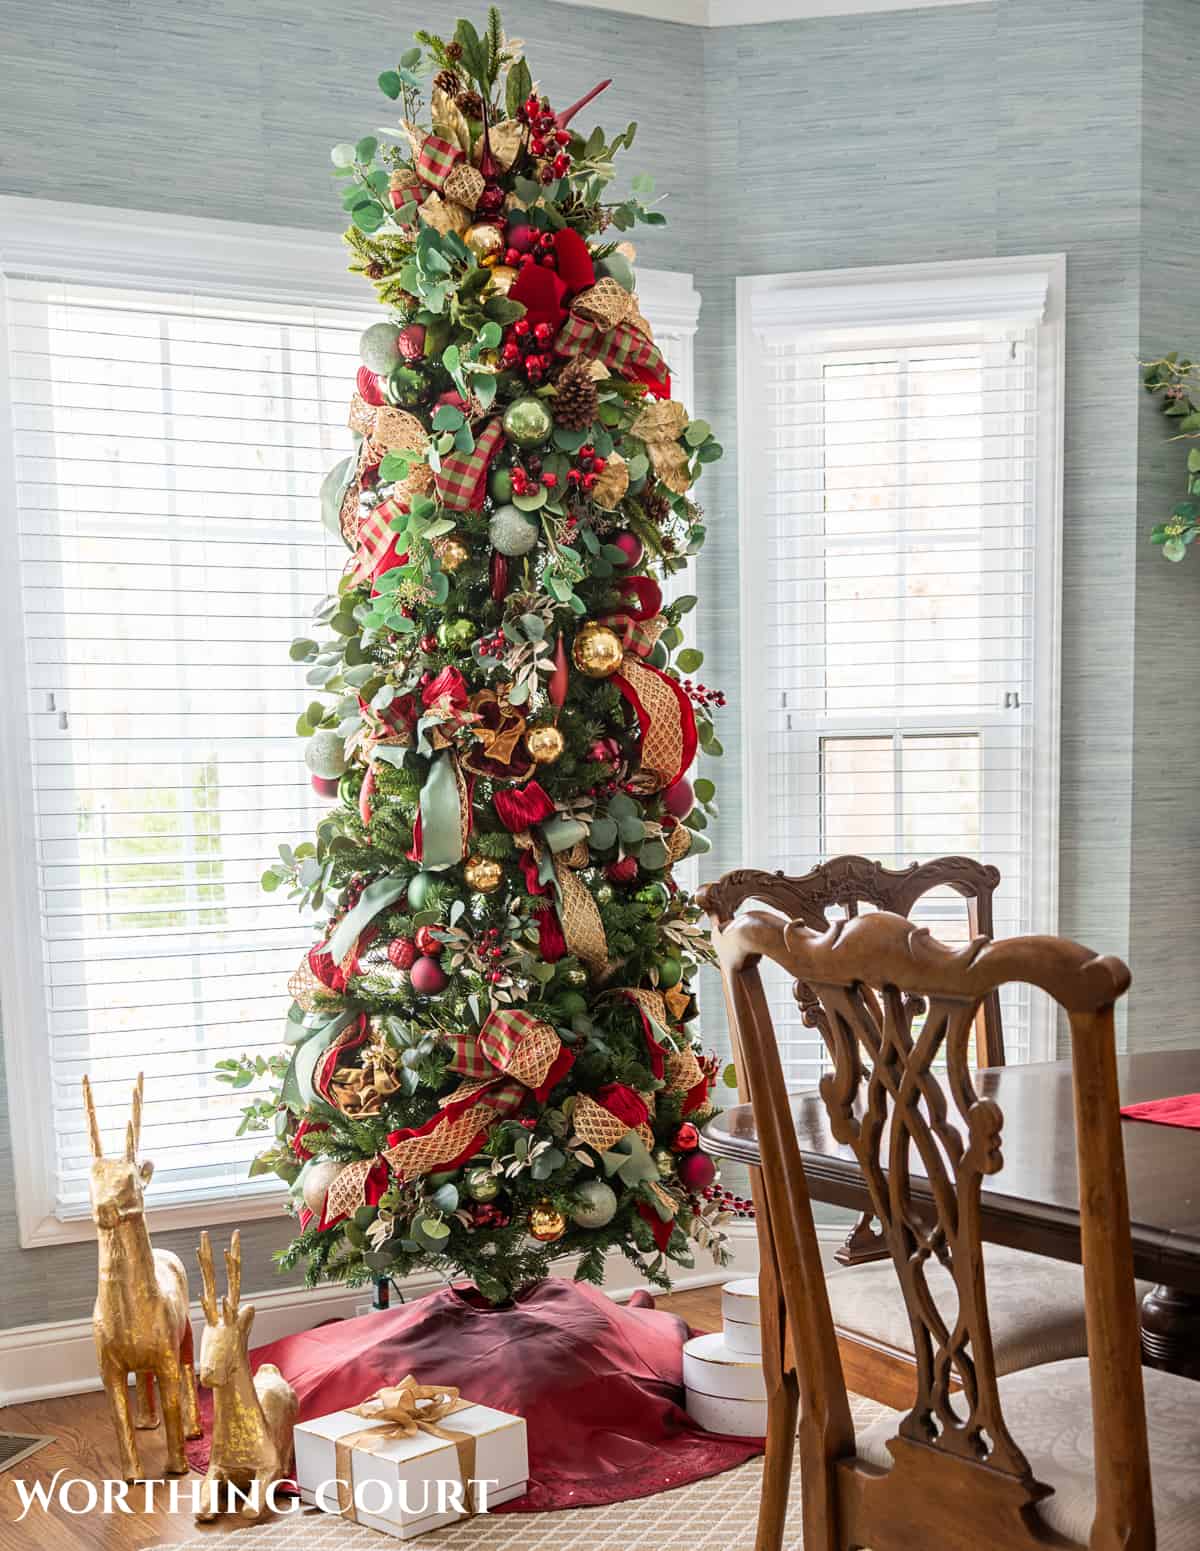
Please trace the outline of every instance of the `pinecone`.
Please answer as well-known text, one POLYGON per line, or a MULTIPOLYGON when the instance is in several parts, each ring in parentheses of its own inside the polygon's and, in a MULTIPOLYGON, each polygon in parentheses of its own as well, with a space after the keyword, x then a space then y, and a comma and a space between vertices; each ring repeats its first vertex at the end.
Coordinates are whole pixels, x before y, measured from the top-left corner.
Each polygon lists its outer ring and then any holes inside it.
POLYGON ((483 115, 483 102, 479 93, 473 90, 462 90, 456 96, 455 100, 458 107, 468 119, 481 120, 483 115))
POLYGON ((456 97, 462 89, 462 82, 453 70, 443 69, 435 76, 433 85, 452 97, 456 97))
POLYGON ((463 52, 463 46, 454 39, 446 44, 445 49, 445 56, 449 59, 456 62, 462 58, 463 52))
POLYGON ((597 413, 598 397, 588 361, 576 358, 561 369, 556 382, 556 392, 551 405, 554 421, 569 430, 585 431, 592 425, 597 413))
POLYGON ((656 526, 661 527, 667 520, 671 512, 669 502, 660 494, 656 490, 642 493, 641 502, 645 517, 656 526))

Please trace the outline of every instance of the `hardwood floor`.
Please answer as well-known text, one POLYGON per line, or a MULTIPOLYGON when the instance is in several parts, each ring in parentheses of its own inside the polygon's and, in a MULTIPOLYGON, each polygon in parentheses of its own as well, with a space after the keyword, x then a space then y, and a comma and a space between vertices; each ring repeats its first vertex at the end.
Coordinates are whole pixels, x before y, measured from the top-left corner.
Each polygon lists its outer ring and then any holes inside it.
MULTIPOLYGON (((150 1512, 143 1512, 143 1487, 130 1489, 131 1514, 84 1513, 74 1517, 56 1505, 49 1516, 35 1506, 22 1523, 15 1522, 22 1508, 12 1480, 50 1482, 57 1470, 69 1478, 87 1478, 99 1482, 118 1472, 117 1453, 104 1395, 99 1392, 0 1409, 0 1431, 55 1436, 55 1443, 0 1476, 0 1551, 143 1551, 147 1547, 180 1542, 202 1533, 215 1538, 237 1532, 237 1520, 222 1520, 211 1526, 194 1526, 189 1509, 190 1495, 185 1494, 182 1508, 172 1514, 165 1499, 170 1483, 154 1483, 154 1505, 150 1512)), ((658 1298, 657 1306, 682 1316, 696 1329, 717 1330, 721 1325, 719 1285, 658 1298)), ((162 1459, 162 1431, 138 1434, 145 1461, 152 1463, 162 1459)), ((83 1507, 82 1494, 71 1506, 83 1507)))

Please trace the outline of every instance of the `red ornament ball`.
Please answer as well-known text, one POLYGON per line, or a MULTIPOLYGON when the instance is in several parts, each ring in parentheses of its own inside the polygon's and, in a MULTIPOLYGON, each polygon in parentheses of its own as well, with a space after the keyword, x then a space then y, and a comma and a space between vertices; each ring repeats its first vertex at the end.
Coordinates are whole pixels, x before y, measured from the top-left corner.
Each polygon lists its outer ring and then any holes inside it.
POLYGON ((417 323, 411 323, 402 328, 397 338, 397 349, 402 358, 409 361, 420 359, 425 354, 426 331, 424 325, 417 323))
POLYGON ((703 1152, 695 1151, 682 1156, 677 1166, 678 1177, 685 1188, 692 1191, 700 1191, 712 1183, 716 1176, 715 1166, 711 1158, 703 1152))
POLYGON ((418 644, 421 651, 427 655, 432 655, 438 650, 438 642, 435 634, 429 633, 421 637, 418 644))
POLYGON ((433 958, 440 957, 443 950, 444 944, 435 936, 433 927, 427 925, 423 925, 417 928, 415 935, 415 945, 417 950, 421 955, 433 958))
POLYGON ((403 970, 408 970, 412 968, 418 956, 416 944, 412 938, 399 937, 392 940, 387 949, 387 955, 390 962, 397 968, 403 970))
POLYGON ((695 801, 693 789, 689 780, 684 776, 663 792, 663 799, 667 812, 678 819, 684 819, 692 811, 695 801))
POLYGON ((696 1150, 699 1145, 699 1132, 695 1125, 685 1122, 680 1125, 670 1143, 672 1150, 679 1152, 689 1153, 696 1150))
POLYGON ((636 858, 632 856, 625 856, 607 865, 605 869, 606 878, 615 883, 622 884, 632 882, 638 875, 638 863, 636 858))
POLYGON ((311 778, 312 786, 319 796, 328 799, 336 798, 339 794, 339 778, 325 778, 314 774, 311 778))
POLYGON ((589 761, 616 764, 620 756, 620 748, 615 739, 611 738, 599 738, 594 740, 589 747, 587 757, 589 761))
POLYGON ((378 375, 365 365, 361 365, 358 369, 356 377, 356 383, 359 394, 367 404, 377 407, 382 405, 386 402, 378 375))
POLYGON ((419 994, 426 996, 436 995, 443 991, 448 983, 448 977, 437 961, 431 957, 421 957, 413 964, 410 974, 411 987, 419 994))
POLYGON ((526 253, 534 246, 537 240, 537 234, 533 228, 527 224, 510 225, 507 230, 506 237, 508 246, 517 250, 518 253, 526 253))
POLYGON ((636 534, 628 530, 623 530, 614 535, 610 541, 614 545, 625 555, 625 565, 629 567, 636 566, 643 558, 644 546, 636 534))

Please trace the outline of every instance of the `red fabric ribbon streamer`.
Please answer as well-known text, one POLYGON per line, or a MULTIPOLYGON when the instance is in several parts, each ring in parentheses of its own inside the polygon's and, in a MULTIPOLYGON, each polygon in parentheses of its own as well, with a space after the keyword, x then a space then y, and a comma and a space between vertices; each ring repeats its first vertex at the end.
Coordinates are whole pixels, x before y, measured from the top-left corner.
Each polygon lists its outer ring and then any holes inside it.
POLYGON ((539 955, 545 963, 554 963, 566 956, 568 950, 566 941, 556 910, 546 909, 538 912, 536 918, 539 934, 539 955))
POLYGON ((650 1207, 642 1202, 638 1202, 637 1209, 639 1214, 650 1228, 656 1244, 660 1252, 665 1252, 674 1226, 673 1221, 665 1221, 650 1207))
POLYGON ((649 1122, 649 1111, 644 1101, 636 1091, 622 1083, 615 1082, 598 1089, 593 1096, 595 1101, 624 1123, 631 1131, 649 1122))
POLYGON ((500 820, 511 833, 518 833, 531 828, 556 812, 554 804, 537 781, 533 779, 523 787, 496 791, 493 795, 493 805, 500 820))
POLYGON ((564 282, 554 270, 533 263, 524 267, 508 292, 509 299, 524 306, 526 310, 525 318, 531 329, 540 323, 546 323, 556 334, 567 317, 564 302, 567 288, 564 282))

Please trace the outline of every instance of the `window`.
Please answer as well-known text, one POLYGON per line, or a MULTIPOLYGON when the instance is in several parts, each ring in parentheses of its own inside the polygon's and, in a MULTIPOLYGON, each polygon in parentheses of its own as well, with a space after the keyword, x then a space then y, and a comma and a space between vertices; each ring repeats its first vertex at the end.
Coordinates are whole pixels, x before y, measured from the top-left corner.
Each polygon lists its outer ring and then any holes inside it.
MULTIPOLYGON (((1058 452, 1061 405, 1061 263, 1042 259, 742 281, 740 296, 743 582, 748 848, 752 861, 800 874, 826 856, 855 852, 894 865, 965 853, 1000 868, 995 930, 1002 935, 1050 928, 1053 918, 1056 785, 1058 452)), ((772 992, 791 1083, 809 1086, 825 1067, 820 1037, 803 1025, 784 985, 772 992)), ((1052 1052, 1049 1018, 1021 991, 1009 992, 1003 1009, 1008 1060, 1052 1052)), ((929 895, 918 918, 945 941, 965 940, 967 915, 961 898, 929 895)))
MULTIPOLYGON (((307 837, 319 812, 294 732, 306 685, 287 648, 341 574, 347 551, 318 521, 321 477, 351 446, 346 420, 362 328, 380 316, 360 277, 347 275, 337 237, 6 200, 0 321, 0 479, 11 452, 8 589, 3 752, 9 777, 0 858, 12 943, 0 970, 22 1243, 33 1245, 89 1236, 87 1147, 79 1079, 89 1072, 105 1137, 119 1146, 136 1072, 147 1074, 143 1149, 156 1165, 152 1203, 177 1227, 278 1210, 279 1181, 246 1179, 258 1138, 235 1135, 244 1097, 212 1079, 216 1059, 281 1046, 289 976, 316 935, 313 921, 258 881, 279 843, 307 837)), ((687 392, 698 299, 687 277, 645 274, 641 299, 687 392)))

